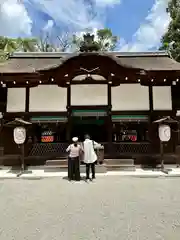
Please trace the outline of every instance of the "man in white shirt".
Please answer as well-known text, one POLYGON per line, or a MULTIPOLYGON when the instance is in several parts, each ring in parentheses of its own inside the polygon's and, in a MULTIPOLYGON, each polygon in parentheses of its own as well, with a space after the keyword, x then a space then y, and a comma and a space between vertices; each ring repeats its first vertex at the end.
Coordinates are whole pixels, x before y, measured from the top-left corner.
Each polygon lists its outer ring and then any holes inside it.
POLYGON ((89 174, 90 170, 91 167, 92 175, 92 180, 95 179, 95 163, 97 160, 97 156, 95 152, 94 147, 99 145, 98 143, 92 140, 91 140, 89 135, 85 135, 85 141, 83 142, 84 158, 84 162, 86 165, 86 180, 90 180, 89 174))

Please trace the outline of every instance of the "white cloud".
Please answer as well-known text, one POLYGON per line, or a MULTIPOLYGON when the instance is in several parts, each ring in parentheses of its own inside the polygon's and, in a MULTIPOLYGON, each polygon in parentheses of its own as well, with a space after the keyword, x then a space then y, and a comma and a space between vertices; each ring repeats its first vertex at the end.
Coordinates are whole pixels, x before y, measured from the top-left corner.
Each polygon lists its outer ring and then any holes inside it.
POLYGON ((49 31, 53 28, 54 24, 54 21, 52 20, 48 20, 46 25, 44 26, 43 30, 47 32, 48 31, 49 31))
POLYGON ((161 38, 167 30, 170 20, 170 16, 166 13, 166 9, 168 4, 168 0, 156 0, 150 12, 146 18, 144 23, 142 24, 134 35, 133 37, 133 41, 131 43, 127 43, 125 44, 121 47, 121 51, 145 51, 150 50, 158 46, 161 38))
POLYGON ((30 35, 31 33, 32 22, 23 4, 17 2, 19 1, 15 0, 0 0, 0 35, 9 36, 13 37, 23 35, 21 34, 25 34, 30 35))
POLYGON ((57 25, 61 25, 63 24, 68 26, 68 28, 77 30, 81 30, 87 28, 102 27, 103 23, 104 12, 104 8, 110 4, 112 5, 114 3, 120 2, 120 0, 90 0, 86 1, 82 0, 64 0, 66 1, 53 0, 49 1, 45 0, 24 0, 27 2, 31 2, 34 7, 35 10, 38 10, 43 12, 49 15, 49 17, 53 19, 56 24, 57 25))
MULTIPOLYGON (((10 36, 31 35, 32 33, 32 23, 38 25, 37 15, 40 19, 42 17, 38 14, 30 15, 29 14, 23 3, 30 3, 31 7, 34 12, 40 11, 48 15, 50 20, 48 20, 43 29, 49 31, 56 27, 62 28, 60 27, 66 26, 71 32, 84 32, 85 29, 92 29, 93 33, 99 28, 104 27, 106 16, 106 8, 114 6, 117 4, 121 3, 121 0, 0 0, 0 35, 10 36)), ((167 29, 170 19, 166 11, 168 0, 156 0, 154 5, 145 20, 134 35, 131 42, 127 43, 124 39, 121 39, 119 47, 122 51, 143 51, 150 50, 158 46, 160 39, 167 29)))
POLYGON ((116 4, 119 4, 120 2, 120 0, 95 0, 96 4, 102 6, 102 5, 105 6, 112 6, 116 4))
MULTIPOLYGON (((114 6, 113 5, 121 2, 118 0, 0 0, 0 20, 1 24, 0 29, 0 34, 9 36, 16 35, 25 34, 30 35, 32 27, 32 23, 38 24, 38 19, 34 19, 34 15, 29 16, 26 8, 25 7, 28 3, 32 9, 30 10, 35 12, 39 11, 49 15, 49 19, 53 19, 43 27, 48 29, 50 24, 54 23, 56 27, 60 27, 65 26, 71 31, 79 31, 83 30, 87 28, 100 28, 104 26, 105 14, 106 7, 114 6)), ((37 17, 41 18, 41 16, 36 14, 36 18, 37 17)))

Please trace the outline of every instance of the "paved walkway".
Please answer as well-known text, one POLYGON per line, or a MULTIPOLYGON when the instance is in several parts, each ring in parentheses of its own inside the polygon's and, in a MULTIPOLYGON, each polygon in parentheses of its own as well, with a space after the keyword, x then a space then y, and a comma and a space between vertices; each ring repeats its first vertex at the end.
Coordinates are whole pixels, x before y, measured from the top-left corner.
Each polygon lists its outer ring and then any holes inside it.
POLYGON ((18 179, 4 180, 0 180, 0 214, 1 218, 0 233, 0 239, 5 240, 180 240, 180 191, 178 178, 134 178, 114 176, 107 177, 103 176, 97 178, 95 182, 87 183, 83 181, 79 182, 70 182, 64 179, 54 178, 19 180, 18 179))
MULTIPOLYGON (((96 175, 100 177, 103 176, 117 176, 124 177, 122 176, 137 177, 180 177, 180 168, 173 168, 171 167, 170 169, 169 167, 167 172, 163 172, 159 170, 146 170, 139 168, 137 168, 134 172, 130 171, 110 171, 106 173, 97 173, 96 175)), ((41 169, 32 169, 29 171, 24 172, 26 173, 20 174, 19 175, 20 171, 14 171, 10 169, 12 168, 7 168, 5 169, 1 169, 0 172, 0 178, 26 178, 31 178, 38 177, 42 178, 51 177, 63 177, 67 176, 67 173, 65 172, 57 172, 53 171, 51 172, 47 172, 41 169)), ((86 174, 82 173, 81 175, 82 177, 86 174)))

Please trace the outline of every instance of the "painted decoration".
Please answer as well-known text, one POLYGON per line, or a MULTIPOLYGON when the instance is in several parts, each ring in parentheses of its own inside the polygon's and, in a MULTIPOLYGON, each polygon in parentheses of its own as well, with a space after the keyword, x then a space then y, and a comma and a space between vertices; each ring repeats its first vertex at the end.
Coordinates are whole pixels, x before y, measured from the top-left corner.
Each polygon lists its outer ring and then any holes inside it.
POLYGON ((171 136, 171 129, 169 125, 168 125, 163 124, 159 126, 159 137, 162 142, 168 142, 170 140, 171 136))
POLYGON ((41 138, 41 142, 53 142, 54 141, 54 137, 52 131, 44 131, 42 134, 41 138))
POLYGON ((14 135, 13 133, 14 137, 14 140, 16 144, 23 144, 25 142, 26 138, 26 129, 23 127, 16 127, 14 130, 14 135))

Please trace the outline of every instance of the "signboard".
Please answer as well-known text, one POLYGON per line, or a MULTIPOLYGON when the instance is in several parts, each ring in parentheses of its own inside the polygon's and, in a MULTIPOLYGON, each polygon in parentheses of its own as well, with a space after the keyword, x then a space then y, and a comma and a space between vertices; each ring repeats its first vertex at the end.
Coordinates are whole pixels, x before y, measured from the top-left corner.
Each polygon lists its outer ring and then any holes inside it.
POLYGON ((44 131, 42 134, 41 138, 41 142, 53 142, 54 140, 53 132, 49 130, 48 131, 44 131))
POLYGON ((168 142, 170 140, 171 136, 171 129, 169 125, 168 125, 163 124, 159 126, 159 137, 162 142, 168 142))
POLYGON ((14 130, 14 135, 13 133, 14 137, 14 140, 16 144, 23 144, 25 142, 26 138, 26 129, 23 127, 16 127, 14 130))

